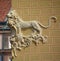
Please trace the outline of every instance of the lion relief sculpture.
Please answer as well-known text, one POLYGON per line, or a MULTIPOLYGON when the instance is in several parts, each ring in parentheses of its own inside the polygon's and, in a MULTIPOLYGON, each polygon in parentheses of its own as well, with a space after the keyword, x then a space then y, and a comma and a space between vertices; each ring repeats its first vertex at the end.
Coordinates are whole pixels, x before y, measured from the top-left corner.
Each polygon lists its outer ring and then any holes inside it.
MULTIPOLYGON (((11 36, 11 40, 17 43, 16 47, 17 46, 16 48, 19 48, 21 50, 22 47, 26 47, 30 45, 30 42, 33 42, 31 41, 35 42, 36 45, 39 43, 38 40, 42 40, 43 44, 44 43, 47 41, 47 37, 42 35, 42 28, 48 29, 46 28, 50 27, 51 23, 51 21, 52 21, 56 22, 57 18, 54 16, 50 17, 48 20, 48 24, 49 25, 45 26, 41 23, 37 21, 32 21, 34 20, 30 21, 23 21, 18 15, 15 10, 11 10, 7 15, 8 23, 7 21, 8 26, 12 29, 13 28, 15 32, 15 33, 13 38, 12 38, 11 36), (22 34, 21 29, 27 29, 25 28, 30 28, 34 31, 33 32, 32 34, 27 36, 23 35, 23 32, 22 34), (13 39, 14 38, 16 39, 13 40, 13 39)), ((11 31, 12 31, 12 30, 11 29, 11 31)), ((14 46, 14 48, 15 48, 15 47, 14 46)), ((14 56, 14 55, 13 54, 13 56, 14 56)), ((15 56, 16 56, 16 55, 15 54, 15 56)))

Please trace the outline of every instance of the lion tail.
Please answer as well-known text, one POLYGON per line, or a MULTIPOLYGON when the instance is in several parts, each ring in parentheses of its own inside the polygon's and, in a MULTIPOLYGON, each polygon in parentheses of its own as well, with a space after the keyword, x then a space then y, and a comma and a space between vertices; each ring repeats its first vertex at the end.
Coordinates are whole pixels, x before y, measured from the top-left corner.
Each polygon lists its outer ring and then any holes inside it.
POLYGON ((51 25, 51 21, 52 21, 56 22, 57 18, 54 16, 53 16, 49 18, 48 21, 48 25, 46 26, 40 23, 38 23, 40 26, 46 29, 50 27, 51 25))

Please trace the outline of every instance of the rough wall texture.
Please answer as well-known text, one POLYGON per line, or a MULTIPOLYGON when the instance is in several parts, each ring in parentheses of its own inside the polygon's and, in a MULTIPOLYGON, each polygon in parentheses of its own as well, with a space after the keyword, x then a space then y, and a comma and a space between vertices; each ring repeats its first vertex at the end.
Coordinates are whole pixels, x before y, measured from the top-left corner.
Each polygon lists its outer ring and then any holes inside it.
MULTIPOLYGON (((60 16, 59 18, 60 14, 60 1, 58 0, 12 0, 12 8, 16 10, 19 14, 20 17, 25 21, 26 19, 26 21, 30 20, 34 20, 39 21, 43 24, 46 25, 48 21, 48 18, 51 16, 56 16, 58 18, 56 23, 52 23, 52 26, 51 27, 47 29, 43 29, 43 35, 48 35, 48 40, 46 44, 42 44, 40 41, 40 44, 36 47, 33 43, 30 45, 31 46, 27 48, 22 50, 23 51, 18 52, 20 51, 17 51, 18 56, 14 59, 12 60, 15 61, 60 61, 60 16)), ((23 32, 26 34, 29 34, 31 32, 28 30, 23 32)))

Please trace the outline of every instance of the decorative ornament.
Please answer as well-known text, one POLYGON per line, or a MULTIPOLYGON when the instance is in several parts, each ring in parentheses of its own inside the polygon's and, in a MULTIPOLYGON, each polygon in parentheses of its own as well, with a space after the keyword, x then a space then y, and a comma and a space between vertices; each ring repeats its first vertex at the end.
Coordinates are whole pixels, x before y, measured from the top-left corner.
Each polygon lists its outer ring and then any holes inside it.
POLYGON ((42 25, 42 23, 40 23, 37 21, 23 21, 18 15, 15 10, 11 10, 7 15, 8 22, 7 23, 8 25, 11 29, 12 34, 10 39, 12 51, 12 57, 16 57, 17 56, 16 51, 17 50, 22 50, 23 47, 28 47, 32 41, 33 43, 34 41, 35 45, 38 45, 40 40, 41 41, 43 42, 41 43, 45 43, 47 40, 47 36, 43 36, 42 33, 42 28, 48 29, 46 28, 50 27, 51 23, 51 21, 52 21, 56 22, 57 18, 54 16, 50 17, 48 21, 49 21, 47 26, 42 25), (31 34, 27 36, 23 35, 23 32, 22 34, 21 29, 26 29, 27 28, 32 28, 33 32, 32 34, 31 32, 31 34))

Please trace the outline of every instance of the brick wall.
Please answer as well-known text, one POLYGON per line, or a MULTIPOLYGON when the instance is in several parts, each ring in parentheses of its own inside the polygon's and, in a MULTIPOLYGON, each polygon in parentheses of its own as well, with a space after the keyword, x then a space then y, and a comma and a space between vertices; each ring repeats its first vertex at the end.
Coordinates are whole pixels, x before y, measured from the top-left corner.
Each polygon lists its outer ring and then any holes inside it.
MULTIPOLYGON (((30 45, 31 46, 27 48, 22 50, 23 51, 17 51, 18 56, 12 61, 60 61, 60 0, 12 0, 12 5, 13 9, 14 9, 18 12, 20 17, 25 21, 34 20, 38 21, 45 25, 47 25, 48 21, 48 18, 51 16, 56 16, 57 18, 57 22, 56 23, 52 23, 51 27, 47 29, 43 29, 43 35, 48 35, 48 40, 46 44, 42 44, 40 41, 40 44, 37 46, 36 47, 33 43, 30 45)), ((28 34, 31 32, 28 30, 23 32, 25 33, 23 34, 28 34)))

